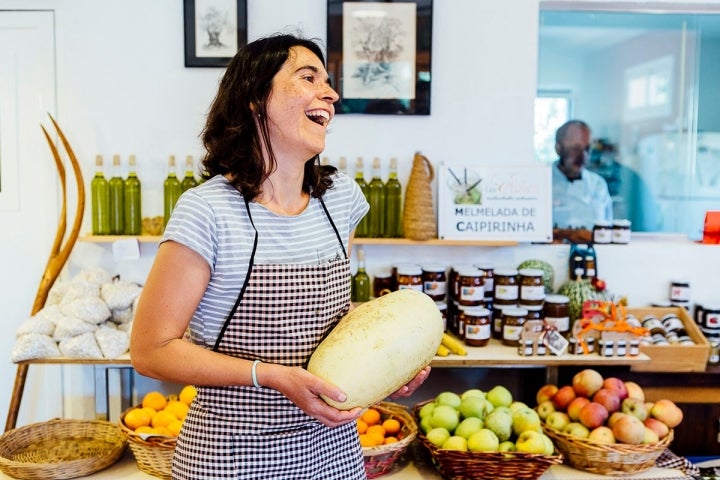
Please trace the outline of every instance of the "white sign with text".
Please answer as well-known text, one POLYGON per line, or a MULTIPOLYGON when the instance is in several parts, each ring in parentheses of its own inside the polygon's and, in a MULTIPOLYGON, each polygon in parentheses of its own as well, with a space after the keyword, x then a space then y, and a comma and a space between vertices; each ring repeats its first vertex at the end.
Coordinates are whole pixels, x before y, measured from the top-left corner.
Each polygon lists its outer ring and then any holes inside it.
POLYGON ((500 166, 494 165, 476 165, 440 164, 438 171, 438 238, 450 240, 469 240, 545 242, 552 242, 552 195, 550 166, 541 164, 500 166))

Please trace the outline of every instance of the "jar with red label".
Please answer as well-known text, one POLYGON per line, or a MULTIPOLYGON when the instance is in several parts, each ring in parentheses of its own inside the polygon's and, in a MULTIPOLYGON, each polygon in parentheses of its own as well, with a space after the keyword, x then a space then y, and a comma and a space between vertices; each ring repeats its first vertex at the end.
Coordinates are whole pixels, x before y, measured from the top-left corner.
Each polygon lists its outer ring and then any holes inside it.
POLYGON ((535 269, 529 268, 519 270, 518 274, 520 287, 519 303, 525 305, 532 305, 534 306, 543 304, 545 296, 544 275, 544 271, 540 269, 535 269))
POLYGON ((484 281, 483 272, 475 268, 466 268, 458 272, 459 294, 458 303, 463 306, 480 306, 484 305, 484 281))
POLYGON ((517 280, 518 271, 513 269, 496 269, 494 272, 494 307, 500 306, 517 305, 519 298, 519 286, 517 280))
POLYGON ((465 332, 464 337, 464 341, 468 346, 486 346, 491 336, 491 326, 490 311, 483 307, 465 307, 462 312, 463 321, 465 332))
POLYGON ((440 301, 445 300, 447 289, 447 285, 445 267, 439 264, 422 264, 422 273, 423 291, 435 301, 440 301))
POLYGON ((422 277, 422 270, 419 265, 411 264, 402 264, 397 266, 397 276, 398 290, 407 289, 414 289, 422 292, 423 288, 422 277))
POLYGON ((502 342, 504 345, 516 347, 520 345, 520 339, 524 324, 526 320, 528 312, 526 309, 515 307, 508 307, 503 309, 503 319, 502 326, 503 330, 502 335, 502 342))

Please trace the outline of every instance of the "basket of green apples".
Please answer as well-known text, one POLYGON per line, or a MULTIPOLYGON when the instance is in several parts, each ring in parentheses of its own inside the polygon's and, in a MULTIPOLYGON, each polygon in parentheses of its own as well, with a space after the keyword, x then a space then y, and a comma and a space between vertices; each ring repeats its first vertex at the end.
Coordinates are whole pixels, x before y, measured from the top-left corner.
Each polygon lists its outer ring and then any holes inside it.
POLYGON ((575 468, 597 474, 609 476, 620 476, 638 473, 653 467, 657 459, 673 440, 673 429, 682 422, 683 412, 675 403, 668 399, 660 399, 653 402, 646 401, 644 391, 637 383, 613 377, 604 377, 594 369, 587 368, 578 372, 573 376, 571 385, 546 384, 537 391, 535 409, 543 423, 543 430, 565 457, 565 463, 575 468))
POLYGON ((471 478, 493 480, 499 479, 536 480, 552 465, 562 463, 562 457, 549 437, 543 433, 541 420, 537 412, 524 403, 514 400, 510 391, 502 385, 497 385, 486 391, 476 387, 460 393, 448 391, 439 393, 435 398, 417 404, 412 408, 419 427, 418 438, 431 457, 433 463, 444 479, 451 480, 471 478))

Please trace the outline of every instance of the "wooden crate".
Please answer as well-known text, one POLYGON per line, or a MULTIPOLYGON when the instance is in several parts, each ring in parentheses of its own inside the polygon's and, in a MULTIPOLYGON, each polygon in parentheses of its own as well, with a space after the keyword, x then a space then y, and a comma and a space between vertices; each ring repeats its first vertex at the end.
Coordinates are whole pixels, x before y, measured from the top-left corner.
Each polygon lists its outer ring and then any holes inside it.
POLYGON ((710 351, 709 343, 689 314, 686 309, 677 307, 663 308, 647 307, 649 308, 627 308, 627 314, 633 314, 640 322, 646 315, 653 315, 660 319, 666 314, 675 314, 681 319, 688 334, 695 343, 694 345, 649 345, 641 344, 640 351, 651 358, 649 362, 643 362, 632 366, 632 371, 663 372, 690 372, 705 371, 710 351))

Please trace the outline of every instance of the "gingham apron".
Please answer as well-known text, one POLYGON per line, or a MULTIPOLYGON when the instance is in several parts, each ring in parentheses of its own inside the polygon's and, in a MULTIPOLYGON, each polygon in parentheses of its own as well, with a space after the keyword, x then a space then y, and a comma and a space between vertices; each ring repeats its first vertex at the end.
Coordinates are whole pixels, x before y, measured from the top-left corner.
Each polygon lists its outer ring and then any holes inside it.
MULTIPOLYGON (((279 392, 271 388, 246 386, 210 387, 199 386, 197 396, 190 409, 177 442, 173 459, 172 478, 176 480, 242 479, 293 480, 353 480, 366 478, 361 450, 354 421, 337 428, 328 428, 302 411, 279 392)), ((246 281, 214 347, 216 351, 237 357, 290 366, 305 366, 316 347, 348 309, 350 296, 349 261, 339 234, 321 198, 320 203, 337 237, 345 257, 328 263, 311 265, 277 264, 253 264, 259 236, 246 201, 246 211, 255 231, 255 238, 246 281)))

